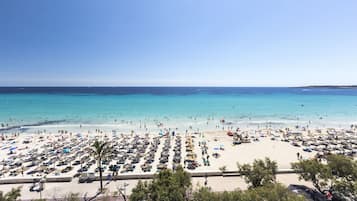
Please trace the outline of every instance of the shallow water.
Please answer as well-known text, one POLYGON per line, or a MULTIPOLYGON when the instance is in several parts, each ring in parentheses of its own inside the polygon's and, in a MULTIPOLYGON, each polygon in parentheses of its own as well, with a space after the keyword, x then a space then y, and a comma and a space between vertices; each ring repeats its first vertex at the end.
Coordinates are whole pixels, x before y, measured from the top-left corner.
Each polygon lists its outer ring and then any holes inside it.
POLYGON ((0 88, 0 123, 12 125, 22 125, 54 120, 65 120, 65 124, 79 123, 84 124, 112 124, 124 120, 141 121, 168 120, 180 122, 197 120, 203 123, 210 119, 224 119, 235 123, 239 122, 253 125, 269 121, 277 125, 288 123, 308 122, 326 124, 346 125, 357 122, 357 89, 313 88, 257 88, 181 87, 105 87, 93 88, 89 87, 29 88, 0 88))

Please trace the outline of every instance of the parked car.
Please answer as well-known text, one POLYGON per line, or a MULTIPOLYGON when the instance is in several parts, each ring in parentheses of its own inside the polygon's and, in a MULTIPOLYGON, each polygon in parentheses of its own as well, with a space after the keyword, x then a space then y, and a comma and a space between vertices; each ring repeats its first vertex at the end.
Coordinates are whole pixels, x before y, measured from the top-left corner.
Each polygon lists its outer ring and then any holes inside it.
POLYGON ((89 183, 93 182, 96 178, 95 174, 92 172, 88 173, 82 173, 79 177, 79 183, 89 183))
POLYGON ((36 183, 35 183, 30 187, 30 191, 33 192, 39 192, 43 191, 44 188, 43 183, 39 182, 36 183))
POLYGON ((297 194, 300 196, 304 197, 307 201, 328 201, 324 195, 317 191, 307 187, 303 185, 290 185, 289 184, 288 189, 297 194))

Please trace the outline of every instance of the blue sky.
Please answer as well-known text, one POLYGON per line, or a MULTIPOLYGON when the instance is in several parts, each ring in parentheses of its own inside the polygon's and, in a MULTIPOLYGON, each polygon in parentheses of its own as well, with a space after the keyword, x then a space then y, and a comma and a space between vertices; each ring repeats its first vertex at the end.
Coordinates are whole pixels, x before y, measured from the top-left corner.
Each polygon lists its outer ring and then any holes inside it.
POLYGON ((200 0, 127 1, 115 0, 110 1, 72 0, 51 1, 45 0, 8 0, 0 0, 0 86, 52 86, 56 85, 65 86, 81 85, 86 86, 173 86, 293 86, 317 84, 357 84, 357 0, 352 0, 262 0, 258 1, 200 0))

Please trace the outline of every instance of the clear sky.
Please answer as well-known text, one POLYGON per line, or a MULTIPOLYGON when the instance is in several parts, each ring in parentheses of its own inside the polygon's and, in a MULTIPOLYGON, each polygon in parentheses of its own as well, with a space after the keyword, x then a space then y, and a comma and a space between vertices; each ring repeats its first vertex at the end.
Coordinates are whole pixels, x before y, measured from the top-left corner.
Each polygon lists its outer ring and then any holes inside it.
POLYGON ((94 86, 139 86, 172 86, 289 86, 319 84, 357 84, 357 0, 243 0, 165 0, 159 1, 149 0, 136 1, 108 0, 93 1, 89 0, 62 0, 58 1, 44 0, 0 0, 0 86, 44 86, 71 86, 75 85, 94 86))

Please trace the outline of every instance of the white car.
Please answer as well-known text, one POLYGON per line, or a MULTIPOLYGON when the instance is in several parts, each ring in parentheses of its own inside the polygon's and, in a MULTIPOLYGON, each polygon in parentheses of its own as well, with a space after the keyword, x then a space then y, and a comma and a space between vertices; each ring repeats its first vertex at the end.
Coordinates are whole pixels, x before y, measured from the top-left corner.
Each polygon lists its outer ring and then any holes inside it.
POLYGON ((39 183, 35 183, 30 187, 30 191, 33 192, 39 192, 43 190, 44 188, 43 187, 43 183, 37 182, 39 183))

